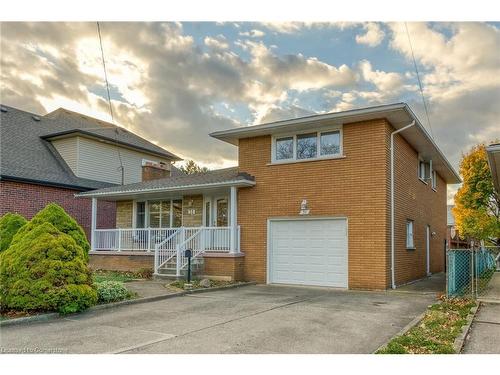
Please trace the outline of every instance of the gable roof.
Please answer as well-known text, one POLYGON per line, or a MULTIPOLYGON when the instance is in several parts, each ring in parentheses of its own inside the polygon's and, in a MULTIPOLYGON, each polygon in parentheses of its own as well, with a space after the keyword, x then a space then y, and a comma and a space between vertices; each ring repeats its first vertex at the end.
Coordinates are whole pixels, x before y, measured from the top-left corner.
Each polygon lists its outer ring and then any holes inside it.
POLYGON ((106 188, 77 194, 81 197, 98 197, 105 196, 114 197, 139 193, 153 193, 166 192, 211 187, 238 185, 245 185, 252 186, 255 184, 254 177, 246 173, 239 171, 238 167, 227 168, 191 174, 186 174, 125 185, 106 188))
POLYGON ((402 128, 415 120, 415 126, 399 133, 426 160, 432 159, 433 167, 447 183, 453 184, 462 182, 460 177, 422 125, 414 113, 405 102, 385 105, 375 106, 339 112, 322 114, 286 120, 213 132, 210 136, 237 146, 240 139, 280 133, 306 130, 312 126, 352 123, 384 118, 388 120, 396 130, 402 128))
POLYGON ((45 118, 53 119, 55 124, 63 125, 55 127, 52 131, 42 136, 46 139, 60 138, 68 136, 81 135, 94 137, 107 140, 120 145, 136 149, 158 156, 177 161, 182 159, 162 148, 131 132, 123 128, 110 123, 62 108, 56 110, 45 115, 45 118))
MULTIPOLYGON (((59 110, 57 115, 53 113, 43 116, 7 106, 1 104, 0 119, 0 180, 21 181, 43 185, 65 187, 81 191, 113 186, 114 184, 82 178, 76 176, 50 142, 43 138, 48 135, 75 129, 79 126, 92 132, 99 131, 96 127, 100 125, 89 120, 81 121, 73 118, 77 115, 66 116, 66 110, 59 110)), ((126 140, 128 144, 147 147, 153 152, 157 152, 159 147, 131 133, 120 130, 117 134, 121 135, 120 140, 126 140)), ((101 132, 110 132, 108 127, 101 132)), ((166 156, 171 154, 162 149, 166 156)), ((111 132, 114 137, 114 131, 111 132)))

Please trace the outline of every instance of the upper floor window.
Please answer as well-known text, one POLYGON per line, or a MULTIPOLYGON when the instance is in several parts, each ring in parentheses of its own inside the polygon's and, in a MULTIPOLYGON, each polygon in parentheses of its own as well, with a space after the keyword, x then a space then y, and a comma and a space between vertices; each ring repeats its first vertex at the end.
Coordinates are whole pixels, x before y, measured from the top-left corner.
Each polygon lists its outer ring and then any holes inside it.
POLYGON ((423 161, 419 161, 419 167, 418 174, 419 178, 425 182, 427 176, 426 175, 426 163, 423 161))
POLYGON ((432 189, 436 190, 437 186, 437 174, 435 170, 433 170, 432 173, 431 177, 432 185, 431 184, 432 188, 432 189))
POLYGON ((283 160, 292 159, 294 156, 294 138, 292 137, 286 137, 284 138, 280 138, 276 139, 276 160, 283 160))
POLYGON ((341 138, 341 130, 332 130, 334 131, 315 132, 305 133, 273 138, 273 162, 278 162, 301 161, 334 157, 340 156, 342 151, 341 138))

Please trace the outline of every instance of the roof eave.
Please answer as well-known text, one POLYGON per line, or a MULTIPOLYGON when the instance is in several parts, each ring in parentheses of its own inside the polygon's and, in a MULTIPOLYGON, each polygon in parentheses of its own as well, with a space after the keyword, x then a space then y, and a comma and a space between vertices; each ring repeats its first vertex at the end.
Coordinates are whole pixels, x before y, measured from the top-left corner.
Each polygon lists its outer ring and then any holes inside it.
POLYGON ((245 180, 231 180, 231 181, 201 184, 182 185, 171 187, 165 187, 145 189, 139 189, 123 191, 103 192, 99 192, 99 190, 91 191, 74 195, 76 197, 87 198, 110 197, 128 196, 129 195, 151 193, 159 193, 176 192, 184 190, 192 190, 208 188, 228 187, 232 186, 243 187, 250 187, 255 185, 255 181, 245 180))
POLYGON ((45 135, 40 137, 45 140, 50 141, 57 139, 60 139, 72 137, 80 135, 81 136, 100 140, 104 140, 113 144, 124 146, 131 149, 138 150, 142 152, 168 159, 175 161, 182 161, 183 159, 169 152, 162 153, 142 147, 108 137, 91 133, 81 129, 71 129, 73 130, 64 131, 45 135))

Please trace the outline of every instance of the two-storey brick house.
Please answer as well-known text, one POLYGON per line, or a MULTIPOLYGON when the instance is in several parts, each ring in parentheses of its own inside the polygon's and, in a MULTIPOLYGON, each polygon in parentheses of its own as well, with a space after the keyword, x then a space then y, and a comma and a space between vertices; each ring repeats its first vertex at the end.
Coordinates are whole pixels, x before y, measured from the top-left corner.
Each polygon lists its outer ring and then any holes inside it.
MULTIPOLYGON (((117 222, 118 229, 95 230, 92 242, 93 258, 119 268, 134 266, 134 255, 141 254, 141 266, 150 261, 157 273, 170 272, 179 275, 187 263, 182 250, 192 249, 194 257, 203 260, 205 275, 269 283, 320 285, 344 288, 383 289, 400 285, 443 270, 446 229, 446 184, 461 182, 457 174, 407 105, 400 103, 327 114, 215 132, 211 136, 237 146, 239 150, 239 167, 102 189, 79 194, 93 199, 118 201, 118 217, 123 206, 123 225, 117 222)), ((93 223, 98 216, 94 210, 93 223)))

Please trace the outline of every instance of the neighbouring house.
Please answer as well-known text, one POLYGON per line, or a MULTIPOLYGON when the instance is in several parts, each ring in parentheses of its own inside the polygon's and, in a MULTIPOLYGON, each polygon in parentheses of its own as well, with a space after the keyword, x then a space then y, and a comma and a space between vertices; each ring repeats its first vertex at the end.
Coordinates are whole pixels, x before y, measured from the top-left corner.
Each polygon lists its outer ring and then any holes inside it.
POLYGON ((214 132, 210 136, 238 147, 239 163, 237 167, 190 175, 104 188, 80 193, 79 197, 92 198, 94 209, 101 200, 117 202, 116 228, 95 229, 99 214, 93 209, 92 260, 94 266, 104 265, 118 269, 150 266, 158 273, 180 275, 187 265, 184 250, 191 249, 194 260, 199 261, 204 275, 257 282, 332 286, 341 288, 384 289, 397 286, 443 270, 445 258, 447 184, 460 183, 460 178, 406 103, 393 104, 319 115, 214 132))
POLYGON ((496 191, 500 194, 500 143, 494 143, 486 147, 488 157, 488 161, 489 165, 492 175, 493 181, 496 191))
MULTIPOLYGON (((90 238, 91 199, 75 199, 76 193, 108 187, 166 177, 179 172, 172 166, 172 162, 180 159, 169 152, 126 130, 106 122, 61 108, 42 116, 2 105, 0 111, 0 215, 10 212, 18 212, 29 219, 50 202, 56 202, 78 221, 90 238)), ((116 222, 116 202, 101 201, 99 207, 97 227, 114 227, 116 222)))
POLYGON ((460 237, 460 234, 456 226, 455 220, 452 209, 453 209, 454 205, 447 205, 447 234, 446 238, 447 244, 448 249, 466 249, 470 247, 466 239, 460 237))

